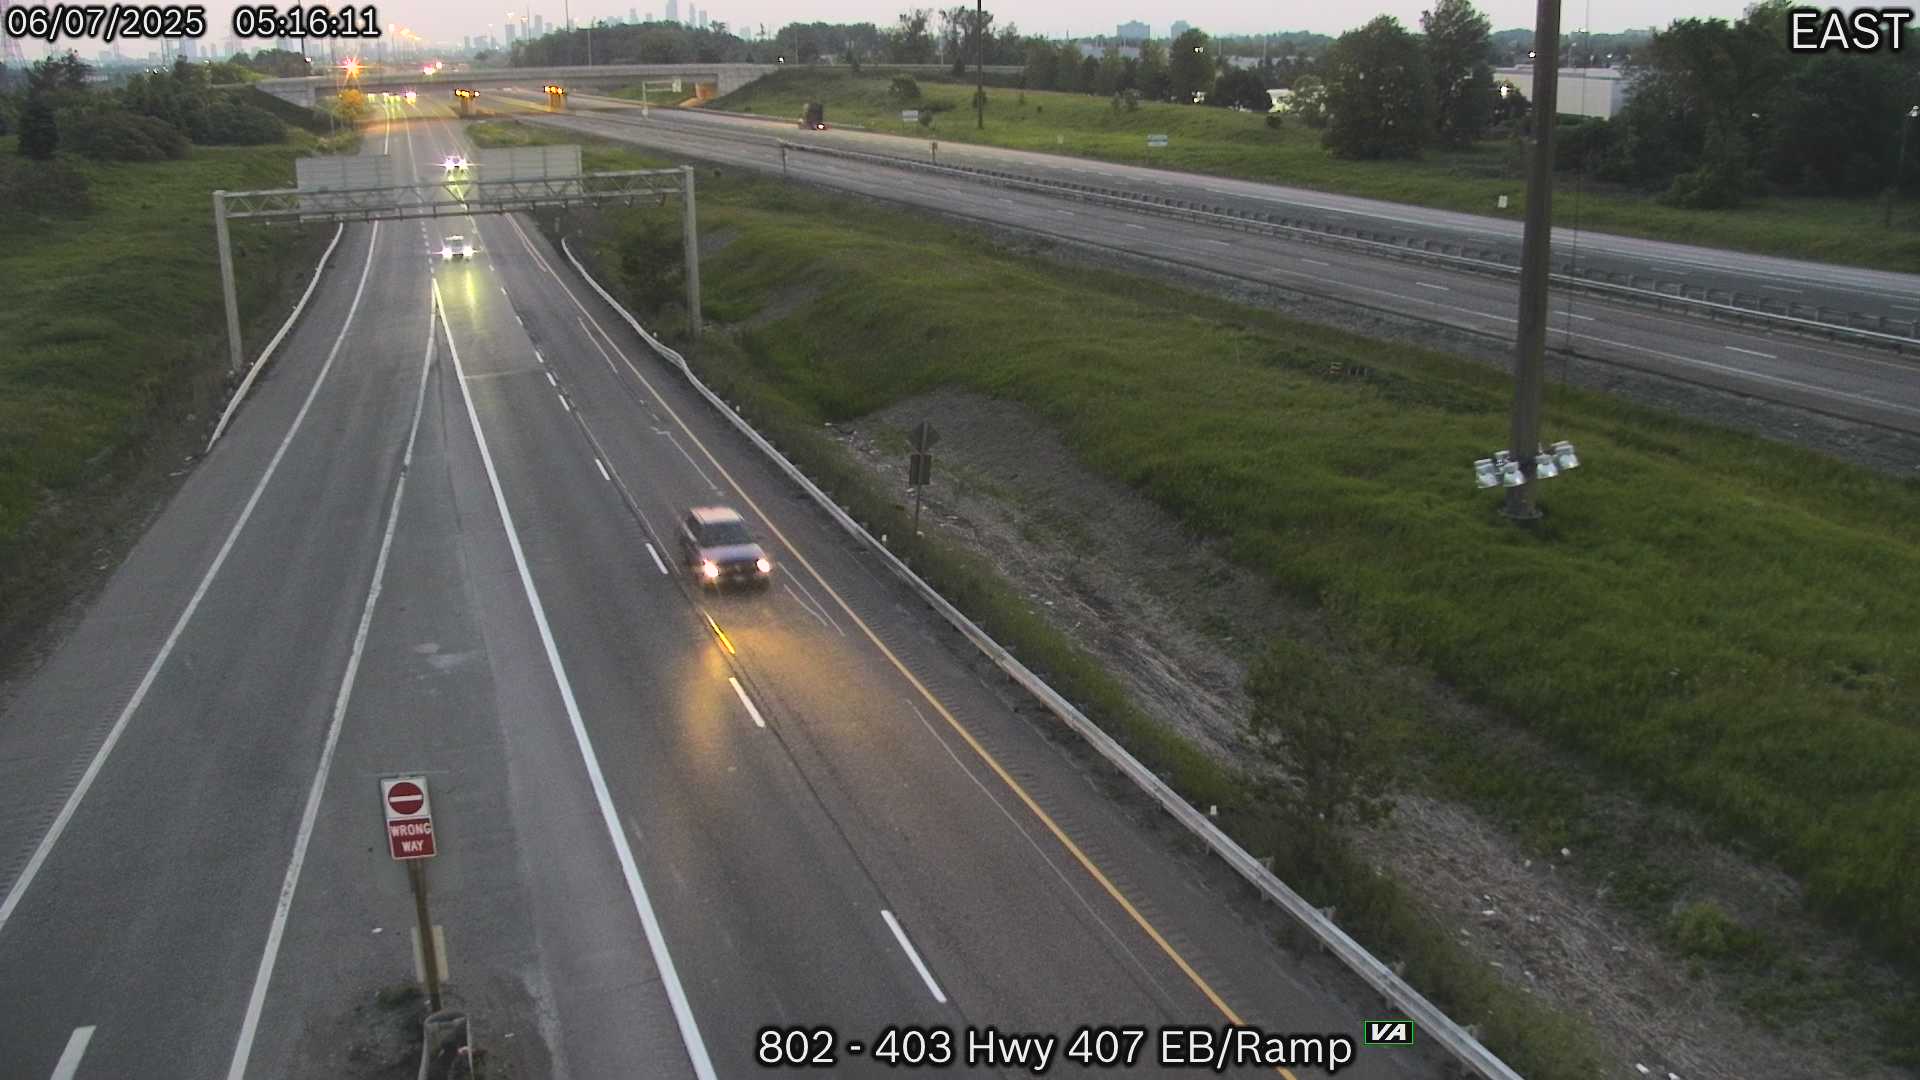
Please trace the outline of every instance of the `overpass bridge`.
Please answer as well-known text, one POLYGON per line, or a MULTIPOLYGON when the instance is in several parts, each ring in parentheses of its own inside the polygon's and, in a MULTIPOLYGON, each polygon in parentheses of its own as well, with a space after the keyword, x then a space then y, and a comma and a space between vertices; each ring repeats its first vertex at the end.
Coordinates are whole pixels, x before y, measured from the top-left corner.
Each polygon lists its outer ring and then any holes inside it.
MULTIPOLYGON (((734 63, 696 64, 642 64, 465 69, 449 67, 429 76, 416 67, 366 68, 349 85, 366 93, 415 90, 424 95, 443 93, 450 95, 457 86, 482 91, 510 86, 539 86, 554 82, 564 86, 612 89, 645 80, 677 80, 688 89, 688 96, 710 97, 729 93, 787 65, 734 63)), ((286 99, 310 105, 342 88, 338 76, 312 76, 308 77, 262 79, 253 86, 286 99)))
MULTIPOLYGON (((451 93, 456 86, 482 90, 510 86, 540 86, 553 82, 571 88, 615 89, 644 80, 678 80, 690 96, 704 98, 730 93, 761 77, 797 65, 742 63, 686 63, 678 64, 623 64, 465 69, 450 67, 429 75, 412 66, 367 67, 351 83, 364 92, 400 92, 410 88, 422 93, 451 93)), ((268 79, 253 84, 263 91, 309 106, 341 88, 338 75, 268 79)), ((950 67, 939 64, 873 64, 867 70, 914 73, 945 73, 950 67)), ((1025 69, 1016 65, 987 65, 985 71, 997 74, 1017 74, 1025 69)))

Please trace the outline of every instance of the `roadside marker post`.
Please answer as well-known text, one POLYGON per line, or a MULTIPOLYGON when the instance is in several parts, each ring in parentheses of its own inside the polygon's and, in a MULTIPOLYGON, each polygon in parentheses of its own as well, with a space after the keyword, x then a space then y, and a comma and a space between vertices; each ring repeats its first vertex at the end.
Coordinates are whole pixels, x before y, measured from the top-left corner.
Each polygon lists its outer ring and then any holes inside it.
POLYGON ((922 489, 931 482, 932 460, 931 448, 939 441, 940 435, 930 422, 922 421, 914 430, 912 437, 913 451, 910 455, 908 484, 914 489, 913 536, 917 539, 919 535, 918 525, 920 513, 922 489))
POLYGON ((435 857, 436 845, 426 778, 420 774, 381 778, 381 801, 391 858, 406 863, 418 925, 416 935, 421 952, 420 965, 428 993, 430 1012, 441 1011, 441 969, 443 963, 429 912, 424 860, 435 857))

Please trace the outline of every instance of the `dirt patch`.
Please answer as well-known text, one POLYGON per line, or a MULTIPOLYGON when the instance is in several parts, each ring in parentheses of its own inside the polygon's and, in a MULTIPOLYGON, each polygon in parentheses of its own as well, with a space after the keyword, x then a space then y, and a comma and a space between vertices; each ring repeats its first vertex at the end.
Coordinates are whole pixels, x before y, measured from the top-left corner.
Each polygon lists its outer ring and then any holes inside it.
POLYGON ((699 238, 699 250, 702 258, 710 257, 723 250, 738 238, 740 230, 730 227, 713 230, 704 230, 699 238))
MULTIPOLYGON (((1715 843, 1683 816, 1607 790, 1598 784, 1573 813, 1602 816, 1649 866, 1685 868, 1685 886, 1670 902, 1708 900, 1775 943, 1796 983, 1865 985, 1849 999, 1822 998, 1798 1014, 1767 1016, 1739 1004, 1773 988, 1767 981, 1706 971, 1664 944, 1657 918, 1619 903, 1611 866, 1589 865, 1584 851, 1544 856, 1474 809, 1414 789, 1402 793, 1390 824, 1355 837, 1359 852, 1401 881, 1434 920, 1457 931, 1460 943, 1514 985, 1590 1022, 1626 1076, 1633 1065, 1689 1079, 1904 1075, 1861 1058, 1874 1022, 1865 1002, 1891 1000, 1901 981, 1842 938, 1808 922, 1796 883, 1715 843)), ((942 434, 936 473, 923 505, 921 529, 988 559, 1054 628, 1081 644, 1124 686, 1141 709, 1224 761, 1242 760, 1245 668, 1269 635, 1284 634, 1327 648, 1338 648, 1320 612, 1288 599, 1139 495, 1088 470, 1044 424, 1021 405, 943 389, 835 429, 851 455, 904 499, 908 429, 930 419, 942 434)), ((1368 675, 1420 699, 1426 715, 1467 737, 1524 741, 1524 736, 1422 672, 1361 656, 1368 675)), ((1524 751, 1541 762, 1579 771, 1535 740, 1524 751)))
POLYGON ((816 300, 825 293, 824 286, 813 284, 794 284, 779 287, 768 296, 766 302, 748 318, 725 327, 729 332, 738 333, 748 332, 783 319, 816 300))

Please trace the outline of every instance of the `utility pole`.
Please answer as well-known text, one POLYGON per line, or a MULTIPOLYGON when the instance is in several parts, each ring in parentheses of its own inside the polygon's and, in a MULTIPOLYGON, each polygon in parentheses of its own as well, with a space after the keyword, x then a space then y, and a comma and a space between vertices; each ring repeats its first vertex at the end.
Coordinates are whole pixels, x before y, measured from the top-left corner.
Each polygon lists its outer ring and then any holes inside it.
POLYGON ((1904 161, 1907 153, 1908 139, 1913 120, 1920 117, 1920 105, 1913 105, 1903 114, 1901 141, 1892 183, 1887 192, 1883 223, 1883 227, 1891 228, 1894 202, 1897 197, 1904 170, 1904 161))
POLYGON ((984 90, 984 50, 986 33, 984 19, 983 0, 976 0, 976 65, 977 87, 975 101, 977 120, 977 129, 983 130, 985 97, 984 90))
POLYGON ((697 347, 701 337, 702 323, 698 255, 698 238, 695 201, 695 169, 691 166, 683 166, 684 193, 683 235, 684 257, 684 270, 686 279, 689 339, 692 346, 697 347))
POLYGON ((224 190, 216 190, 212 195, 217 244, 219 252, 219 265, 229 344, 230 374, 236 378, 240 375, 243 363, 240 329, 237 307, 235 276, 230 243, 228 219, 224 190))
POLYGON ((1533 498, 1543 389, 1551 252, 1552 141, 1557 113, 1560 0, 1537 0, 1533 77, 1534 102, 1532 155, 1529 168, 1516 348, 1516 376, 1509 445, 1512 457, 1518 462, 1524 483, 1507 489, 1503 514, 1515 521, 1531 521, 1541 516, 1533 498))

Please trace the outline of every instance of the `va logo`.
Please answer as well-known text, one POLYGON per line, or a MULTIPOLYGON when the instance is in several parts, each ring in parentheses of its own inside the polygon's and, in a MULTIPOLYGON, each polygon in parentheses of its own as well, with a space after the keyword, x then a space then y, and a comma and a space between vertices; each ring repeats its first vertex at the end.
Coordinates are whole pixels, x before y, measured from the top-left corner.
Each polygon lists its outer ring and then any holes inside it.
POLYGON ((1413 1046, 1415 1041, 1415 1022, 1407 1020, 1364 1020, 1363 1026, 1362 1046, 1413 1046))

